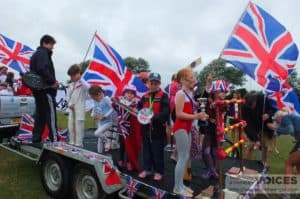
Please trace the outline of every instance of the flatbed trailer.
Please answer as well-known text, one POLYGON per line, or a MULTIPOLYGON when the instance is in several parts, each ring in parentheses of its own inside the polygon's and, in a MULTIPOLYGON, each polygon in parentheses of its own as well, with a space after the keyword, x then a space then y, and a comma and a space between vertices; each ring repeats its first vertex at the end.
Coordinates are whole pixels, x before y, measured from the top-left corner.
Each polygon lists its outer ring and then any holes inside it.
MULTIPOLYGON (((129 172, 122 168, 116 167, 119 156, 119 150, 111 150, 110 152, 103 154, 96 153, 97 138, 95 138, 93 134, 94 129, 86 130, 84 142, 84 148, 76 147, 62 142, 46 143, 41 149, 33 147, 30 144, 19 142, 13 138, 1 144, 0 146, 17 154, 34 161, 41 167, 41 180, 46 192, 50 195, 56 198, 130 198, 127 193, 131 186, 126 182, 129 177, 141 186, 135 190, 134 198, 153 198, 155 189, 167 194, 165 198, 181 198, 172 193, 174 182, 174 172, 175 164, 169 159, 170 153, 165 151, 165 173, 162 181, 158 182, 153 180, 153 175, 145 179, 140 179, 137 172, 129 172), (122 180, 118 183, 112 182, 108 183, 108 177, 112 172, 122 180)), ((201 175, 205 168, 202 161, 192 161, 192 172, 193 176, 190 184, 186 184, 195 191, 194 196, 199 195, 205 189, 210 186, 218 187, 218 180, 202 180, 201 175)), ((225 185, 225 173, 233 166, 239 166, 239 159, 235 158, 226 158, 223 162, 223 185, 225 185)), ((244 160, 244 165, 248 168, 252 169, 261 173, 265 172, 261 164, 256 161, 248 161, 244 160)), ((252 183, 257 183, 258 179, 252 183)), ((217 195, 212 196, 217 198, 217 195)))

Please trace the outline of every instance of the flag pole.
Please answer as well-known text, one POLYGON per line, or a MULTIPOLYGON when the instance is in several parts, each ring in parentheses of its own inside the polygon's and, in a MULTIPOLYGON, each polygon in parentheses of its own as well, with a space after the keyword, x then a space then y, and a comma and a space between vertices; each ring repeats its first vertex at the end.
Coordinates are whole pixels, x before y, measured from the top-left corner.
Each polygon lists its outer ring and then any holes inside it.
POLYGON ((81 63, 84 63, 82 62, 86 61, 87 56, 90 50, 92 44, 94 40, 95 36, 97 32, 97 29, 94 33, 88 46, 88 48, 85 54, 81 63))
POLYGON ((264 168, 265 166, 266 161, 265 163, 264 160, 265 159, 266 159, 264 150, 267 150, 266 147, 262 146, 265 144, 263 144, 264 140, 263 135, 264 137, 264 128, 265 124, 264 123, 265 121, 263 120, 263 116, 265 113, 266 103, 266 99, 267 97, 265 92, 263 95, 264 98, 263 99, 262 117, 262 124, 260 134, 260 143, 259 150, 260 148, 261 157, 260 157, 264 168))
POLYGON ((227 40, 225 44, 220 53, 218 58, 221 58, 222 53, 227 45, 228 45, 231 35, 233 35, 233 34, 236 29, 238 24, 245 15, 246 13, 247 7, 248 9, 250 2, 251 4, 251 0, 249 0, 245 8, 244 9, 244 10, 238 20, 234 26, 234 27, 230 35, 229 35, 227 40))

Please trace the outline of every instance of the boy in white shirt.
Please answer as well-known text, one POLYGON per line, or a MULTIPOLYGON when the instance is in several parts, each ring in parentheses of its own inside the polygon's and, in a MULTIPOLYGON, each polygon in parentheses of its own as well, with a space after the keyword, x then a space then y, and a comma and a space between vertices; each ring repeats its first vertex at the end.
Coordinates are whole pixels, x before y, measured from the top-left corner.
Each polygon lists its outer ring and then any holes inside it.
POLYGON ((85 89, 84 88, 80 80, 81 78, 81 69, 79 65, 75 64, 68 69, 68 74, 70 77, 72 82, 69 86, 67 92, 67 97, 68 107, 70 110, 68 119, 69 139, 69 144, 75 145, 81 147, 83 146, 84 131, 85 109, 85 103, 87 94, 87 90, 85 89))

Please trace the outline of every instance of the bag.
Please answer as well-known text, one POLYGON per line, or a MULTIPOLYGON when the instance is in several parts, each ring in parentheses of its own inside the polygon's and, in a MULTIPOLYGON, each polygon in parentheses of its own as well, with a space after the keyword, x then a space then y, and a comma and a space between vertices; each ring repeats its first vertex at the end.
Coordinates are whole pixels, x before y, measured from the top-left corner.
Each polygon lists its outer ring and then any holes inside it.
POLYGON ((44 81, 42 77, 34 72, 30 71, 31 72, 26 72, 23 76, 23 81, 26 86, 33 90, 43 90, 51 87, 44 81))

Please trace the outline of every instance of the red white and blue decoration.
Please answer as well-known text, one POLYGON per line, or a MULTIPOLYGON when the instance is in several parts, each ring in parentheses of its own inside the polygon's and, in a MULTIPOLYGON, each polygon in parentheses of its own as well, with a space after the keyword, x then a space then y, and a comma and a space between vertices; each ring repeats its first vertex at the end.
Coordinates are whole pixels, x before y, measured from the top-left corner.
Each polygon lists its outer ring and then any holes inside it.
POLYGON ((210 90, 210 93, 218 91, 225 92, 229 92, 232 85, 224 80, 217 80, 212 82, 209 92, 210 90))
POLYGON ((137 97, 141 97, 147 90, 147 88, 141 80, 134 75, 131 71, 127 69, 122 58, 116 50, 115 50, 101 39, 99 35, 95 34, 94 40, 95 44, 93 57, 88 67, 82 76, 82 83, 87 87, 94 85, 98 85, 102 87, 106 91, 106 95, 111 96, 109 97, 122 95, 123 88, 127 85, 134 85, 137 90, 137 97))
MULTIPOLYGON (((26 142, 30 143, 32 140, 32 133, 34 125, 34 118, 29 115, 30 114, 24 113, 23 114, 21 120, 19 131, 19 133, 17 137, 18 139, 19 140, 25 143, 26 142)), ((58 129, 58 134, 60 141, 66 141, 66 140, 68 136, 68 130, 66 129, 58 129)), ((43 140, 47 140, 48 130, 48 128, 45 128, 42 137, 43 140)))
POLYGON ((0 35, 0 63, 1 63, 19 72, 20 73, 24 73, 28 71, 29 71, 30 58, 34 52, 34 50, 27 46, 19 42, 13 40, 1 34, 0 35))
POLYGON ((267 93, 268 98, 270 99, 271 103, 274 108, 279 109, 287 108, 289 112, 290 113, 294 113, 300 115, 300 105, 298 97, 293 88, 286 82, 287 83, 284 83, 281 90, 280 91, 268 92, 267 93))
POLYGON ((153 195, 152 199, 166 199, 167 197, 167 192, 160 189, 154 188, 156 187, 151 187, 151 190, 153 195))
POLYGON ((280 91, 282 86, 289 75, 295 68, 298 56, 298 49, 289 31, 272 16, 263 9, 254 3, 250 2, 246 10, 237 24, 224 49, 220 56, 248 75, 264 88, 271 91, 280 91))
POLYGON ((34 124, 34 120, 29 114, 25 113, 23 113, 23 116, 22 116, 20 125, 18 139, 24 141, 31 141, 32 137, 32 132, 34 124))
POLYGON ((127 193, 128 197, 132 198, 138 190, 141 184, 142 183, 140 183, 136 180, 129 176, 127 176, 126 179, 126 183, 127 193))

